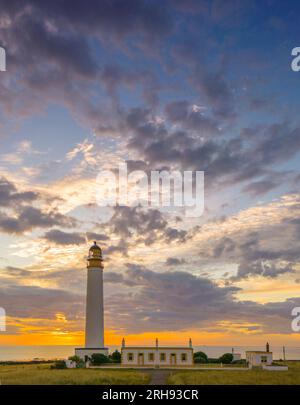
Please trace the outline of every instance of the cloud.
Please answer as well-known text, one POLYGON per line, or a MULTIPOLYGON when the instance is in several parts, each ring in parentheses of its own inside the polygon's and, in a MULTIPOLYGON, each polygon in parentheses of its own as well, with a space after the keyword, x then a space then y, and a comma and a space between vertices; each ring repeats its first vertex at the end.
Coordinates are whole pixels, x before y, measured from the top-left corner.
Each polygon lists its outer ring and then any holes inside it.
MULTIPOLYGON (((201 249, 200 257, 208 260, 211 264, 216 263, 233 263, 237 264, 237 273, 231 277, 231 281, 236 281, 259 275, 268 278, 276 278, 288 273, 292 274, 296 272, 296 267, 300 260, 298 241, 299 225, 297 218, 299 214, 297 204, 296 205, 293 212, 292 206, 290 213, 296 216, 292 219, 284 217, 276 223, 269 222, 261 223, 256 222, 256 230, 247 229, 235 231, 233 228, 231 232, 226 231, 226 235, 218 238, 209 239, 201 249), (281 235, 279 238, 273 235, 281 235)), ((258 215, 255 220, 258 221, 258 215)))
POLYGON ((210 117, 206 114, 207 112, 205 107, 194 105, 185 100, 175 101, 168 103, 165 107, 166 118, 171 122, 182 126, 182 128, 189 130, 196 131, 204 137, 211 136, 216 136, 221 134, 220 126, 220 122, 215 119, 210 117))
POLYGON ((10 233, 14 233, 19 234, 33 229, 34 228, 48 228, 53 226, 58 225, 65 227, 71 227, 75 226, 77 221, 75 219, 66 216, 55 211, 44 212, 39 209, 34 207, 26 206, 27 207, 22 207, 17 210, 17 216, 10 216, 0 211, 0 228, 3 232, 10 233))
MULTIPOLYGON (((125 288, 117 294, 108 297, 106 303, 109 325, 116 330, 125 330, 134 333, 152 331, 172 331, 185 330, 190 328, 208 330, 222 323, 224 319, 232 323, 236 322, 249 323, 253 322, 253 313, 257 314, 254 321, 260 326, 257 332, 290 333, 290 310, 299 302, 299 298, 294 298, 281 302, 262 305, 251 301, 239 301, 234 298, 239 288, 231 286, 220 287, 215 283, 205 278, 193 275, 182 271, 157 273, 141 266, 129 264, 127 270, 123 275, 123 280, 115 279, 116 284, 121 282, 130 289, 127 293, 125 288)), ((222 331, 226 330, 226 326, 222 326, 222 331)))
POLYGON ((87 232, 86 235, 89 241, 90 240, 102 241, 106 241, 110 238, 105 234, 101 234, 93 232, 87 232))
MULTIPOLYGON (((175 228, 169 226, 167 221, 158 209, 150 209, 146 210, 141 207, 118 206, 114 208, 114 214, 108 224, 110 231, 123 238, 129 240, 135 237, 137 242, 141 242, 147 247, 160 240, 167 242, 175 241, 179 243, 185 242, 188 235, 188 232, 184 230, 175 228)), ((110 251, 114 248, 110 247, 110 251)))
MULTIPOLYGON (((217 283, 202 276, 197 276, 184 271, 176 271, 159 273, 142 266, 128 263, 125 271, 119 272, 108 271, 103 274, 106 285, 117 285, 112 289, 106 289, 105 304, 105 314, 107 327, 120 332, 140 333, 150 331, 178 331, 190 329, 211 331, 221 327, 225 333, 229 324, 231 333, 235 323, 252 325, 254 320, 256 325, 256 333, 290 333, 290 317, 291 309, 295 306, 300 306, 300 298, 292 298, 285 301, 260 304, 250 301, 240 301, 236 299, 236 295, 241 289, 231 285, 221 287, 217 283)), ((84 297, 81 293, 82 288, 65 290, 57 288, 50 288, 16 284, 2 279, 0 290, 2 301, 1 305, 5 308, 9 317, 17 317, 21 322, 24 318, 41 319, 55 319, 56 313, 62 313, 69 320, 83 320, 84 297)), ((40 272, 37 277, 49 280, 64 277, 68 285, 71 274, 60 272, 40 272)), ((7 268, 6 272, 11 274, 22 283, 27 280, 29 271, 15 268, 7 268)))
POLYGON ((7 316, 11 317, 30 318, 40 318, 51 319, 55 318, 55 314, 63 312, 68 319, 74 319, 80 315, 83 316, 83 307, 84 297, 75 293, 63 290, 43 288, 35 286, 29 286, 7 285, 4 287, 0 287, 0 292, 2 300, 2 304, 6 311, 7 316))
POLYGON ((22 1, 14 0, 10 3, 5 0, 1 9, 3 18, 7 23, 0 26, 1 45, 6 48, 9 60, 9 75, 13 75, 14 80, 1 83, 0 87, 2 114, 6 114, 7 122, 11 116, 16 120, 40 111, 49 103, 58 102, 69 108, 76 118, 87 123, 90 128, 110 127, 110 121, 115 112, 104 101, 100 107, 92 101, 95 89, 112 97, 116 97, 117 89, 124 84, 134 86, 141 85, 144 98, 153 103, 156 99, 155 91, 157 79, 153 81, 154 75, 146 68, 129 69, 116 63, 108 55, 112 49, 123 52, 129 59, 133 59, 132 48, 146 54, 157 53, 158 44, 173 31, 173 18, 166 5, 146 1, 128 0, 114 0, 107 2, 93 0, 91 7, 87 7, 76 0, 71 7, 66 3, 47 4, 30 0, 22 1), (15 89, 22 87, 22 93, 15 89), (44 101, 41 106, 40 100, 42 96, 44 101), (133 36, 136 43, 132 44, 133 36))
POLYGON ((143 155, 150 167, 154 168, 158 165, 169 165, 185 170, 189 169, 205 171, 207 188, 218 185, 223 187, 242 183, 268 174, 268 178, 253 181, 245 186, 244 191, 248 192, 255 196, 276 187, 289 174, 271 170, 277 170, 278 165, 294 157, 300 150, 300 130, 298 126, 293 127, 285 122, 262 126, 251 129, 244 128, 241 134, 229 137, 215 137, 223 132, 218 129, 223 123, 215 123, 211 128, 211 120, 200 111, 188 112, 190 108, 185 100, 167 104, 165 120, 157 120, 151 110, 138 108, 131 109, 128 113, 126 119, 127 126, 130 136, 127 147, 143 155), (251 141, 244 134, 252 132, 251 141), (190 121, 193 116, 197 118, 190 121), (175 127, 180 123, 181 127, 175 127))
POLYGON ((279 186, 279 183, 277 183, 271 180, 262 180, 260 181, 256 181, 249 184, 243 188, 243 191, 247 192, 253 196, 255 197, 261 195, 262 195, 275 188, 279 186))
POLYGON ((57 229, 54 229, 49 231, 44 234, 44 238, 49 241, 61 245, 67 245, 74 244, 78 245, 86 242, 85 238, 79 233, 77 232, 69 233, 61 231, 57 229))
POLYGON ((273 263, 269 265, 264 263, 263 261, 255 261, 251 262, 245 262, 240 264, 238 268, 237 275, 231 279, 238 280, 252 276, 259 275, 264 277, 275 278, 283 274, 290 273, 295 273, 295 269, 291 265, 279 266, 273 263))
POLYGON ((174 257, 168 257, 166 261, 166 265, 171 266, 179 266, 183 264, 186 264, 186 260, 183 258, 179 259, 174 257))
POLYGON ((12 182, 3 177, 0 179, 0 207, 2 208, 0 211, 0 230, 6 233, 11 233, 20 234, 35 228, 49 228, 56 225, 59 225, 63 227, 72 227, 77 224, 77 220, 60 213, 55 209, 51 207, 51 203, 57 198, 32 191, 19 191, 16 185, 12 182), (41 205, 45 205, 45 202, 49 208, 48 208, 47 212, 32 204, 41 205))
POLYGON ((15 185, 4 177, 0 177, 0 206, 3 207, 8 207, 23 203, 24 202, 26 203, 31 202, 37 199, 38 197, 38 193, 30 191, 22 192, 18 191, 15 185))

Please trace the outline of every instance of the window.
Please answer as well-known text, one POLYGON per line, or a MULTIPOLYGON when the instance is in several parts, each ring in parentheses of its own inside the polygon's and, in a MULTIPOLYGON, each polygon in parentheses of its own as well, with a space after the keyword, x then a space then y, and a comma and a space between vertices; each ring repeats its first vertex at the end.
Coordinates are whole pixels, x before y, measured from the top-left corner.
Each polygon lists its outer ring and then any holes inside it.
POLYGON ((267 356, 261 356, 261 361, 262 363, 266 363, 267 361, 267 356))
POLYGON ((160 361, 165 361, 166 359, 166 354, 164 353, 160 353, 160 361))
POLYGON ((128 361, 133 361, 134 357, 133 353, 128 353, 127 356, 128 361))
POLYGON ((154 353, 148 353, 148 360, 152 362, 154 361, 154 353))
POLYGON ((187 354, 185 353, 181 353, 181 361, 183 362, 187 361, 187 354))

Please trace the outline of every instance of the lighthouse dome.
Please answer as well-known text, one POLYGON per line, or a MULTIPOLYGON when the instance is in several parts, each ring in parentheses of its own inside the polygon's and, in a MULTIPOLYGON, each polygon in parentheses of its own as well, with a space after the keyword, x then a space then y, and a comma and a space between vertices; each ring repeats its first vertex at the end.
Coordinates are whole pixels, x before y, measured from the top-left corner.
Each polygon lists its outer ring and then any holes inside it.
POLYGON ((89 252, 89 256, 96 257, 101 257, 102 255, 102 251, 100 247, 98 246, 96 241, 94 241, 94 244, 90 247, 89 252))

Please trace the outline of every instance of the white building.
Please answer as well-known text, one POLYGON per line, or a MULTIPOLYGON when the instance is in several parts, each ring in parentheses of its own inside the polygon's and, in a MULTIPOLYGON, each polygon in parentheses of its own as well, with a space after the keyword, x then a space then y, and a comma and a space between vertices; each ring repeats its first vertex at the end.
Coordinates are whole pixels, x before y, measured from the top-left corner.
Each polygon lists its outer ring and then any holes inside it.
POLYGON ((75 354, 86 361, 95 353, 101 353, 107 356, 108 354, 108 349, 104 347, 104 325, 103 302, 103 261, 101 248, 94 241, 94 245, 89 249, 89 253, 87 261, 87 286, 86 309, 85 348, 75 348, 75 354))
POLYGON ((246 360, 250 368, 254 366, 260 366, 271 365, 273 361, 273 356, 272 352, 266 351, 246 351, 246 360))
POLYGON ((241 353, 232 353, 233 355, 233 361, 232 359, 233 363, 235 361, 239 361, 243 358, 242 357, 241 353))
POLYGON ((191 346, 191 340, 190 343, 190 347, 159 347, 157 339, 156 341, 156 345, 152 347, 150 346, 146 347, 130 346, 126 347, 124 339, 123 340, 121 355, 121 362, 123 366, 154 367, 174 367, 178 366, 182 367, 187 366, 193 366, 193 349, 191 346))

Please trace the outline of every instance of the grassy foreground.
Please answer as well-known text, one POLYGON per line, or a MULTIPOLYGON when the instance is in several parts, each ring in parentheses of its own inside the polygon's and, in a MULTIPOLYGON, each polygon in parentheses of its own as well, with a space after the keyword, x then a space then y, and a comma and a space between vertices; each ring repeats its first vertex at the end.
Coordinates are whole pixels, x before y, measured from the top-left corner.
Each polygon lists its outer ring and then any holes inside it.
POLYGON ((10 385, 14 384, 21 385, 46 385, 50 384, 59 385, 115 385, 122 384, 126 385, 143 384, 147 384, 149 380, 149 376, 138 371, 130 370, 111 370, 89 369, 81 369, 51 370, 49 364, 44 364, 40 365, 0 365, 0 383, 3 385, 10 385))
POLYGON ((289 362, 287 361, 281 365, 288 365, 289 369, 288 371, 268 371, 256 369, 257 370, 240 370, 242 371, 215 370, 185 371, 173 372, 168 379, 168 384, 175 385, 190 385, 188 384, 203 385, 260 385, 264 384, 269 385, 300 385, 300 362, 289 362))

